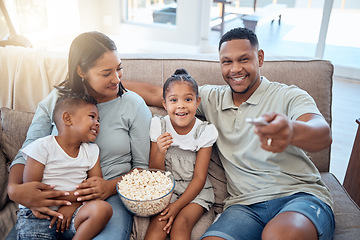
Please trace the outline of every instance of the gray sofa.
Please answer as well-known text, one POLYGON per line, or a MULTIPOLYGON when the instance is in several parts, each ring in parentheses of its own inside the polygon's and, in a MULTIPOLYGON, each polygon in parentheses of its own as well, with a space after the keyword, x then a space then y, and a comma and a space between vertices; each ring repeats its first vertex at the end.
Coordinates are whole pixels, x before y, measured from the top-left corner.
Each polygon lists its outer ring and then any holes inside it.
MULTIPOLYGON (((1 190, 0 201, 0 240, 4 238, 13 226, 16 220, 15 212, 18 205, 7 198, 6 188, 8 172, 8 166, 25 139, 27 130, 38 102, 46 96, 54 86, 65 78, 67 53, 56 53, 18 47, 0 48, 0 105, 1 109, 0 146, 0 186, 1 190)), ((124 73, 123 79, 129 80, 148 81, 160 86, 177 68, 185 68, 196 79, 199 84, 224 84, 220 71, 217 55, 184 55, 134 54, 122 54, 124 73)), ((323 60, 309 59, 267 58, 260 72, 270 80, 296 85, 305 90, 313 97, 326 120, 331 124, 331 108, 333 67, 331 63, 323 60)), ((329 172, 330 156, 330 147, 320 152, 308 154, 321 173, 323 179, 330 190, 334 200, 335 218, 336 222, 335 239, 358 239, 360 235, 360 209, 352 200, 337 179, 329 172)), ((213 152, 209 169, 209 176, 214 186, 216 204, 202 217, 193 230, 192 239, 198 239, 212 222, 216 214, 222 211, 222 201, 227 196, 226 187, 226 179, 216 152, 213 152)), ((149 219, 145 218, 135 217, 131 239, 143 239, 149 219)), ((164 114, 162 109, 150 107, 153 113, 164 114)))

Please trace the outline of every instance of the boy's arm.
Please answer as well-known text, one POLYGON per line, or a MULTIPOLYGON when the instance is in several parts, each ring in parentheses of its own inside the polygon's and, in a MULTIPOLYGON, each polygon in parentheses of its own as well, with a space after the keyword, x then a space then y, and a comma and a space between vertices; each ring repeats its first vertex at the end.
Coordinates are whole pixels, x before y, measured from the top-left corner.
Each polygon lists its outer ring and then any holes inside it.
POLYGON ((23 176, 23 183, 35 181, 41 182, 43 177, 43 173, 44 171, 45 165, 41 163, 30 157, 28 157, 25 166, 23 176))
POLYGON ((131 81, 121 80, 121 82, 125 88, 134 92, 135 92, 141 96, 145 101, 147 105, 152 106, 163 108, 162 101, 162 87, 158 86, 145 82, 131 81))
POLYGON ((69 194, 65 191, 53 191, 54 186, 52 186, 36 181, 25 183, 23 183, 23 174, 25 166, 24 164, 15 164, 11 169, 9 175, 8 192, 11 192, 11 196, 13 201, 18 202, 14 199, 22 199, 19 202, 21 204, 32 210, 35 217, 40 218, 48 218, 48 215, 61 218, 63 215, 47 207, 48 206, 68 205, 70 202, 66 200, 60 200, 54 199, 59 196, 63 196, 69 194))
POLYGON ((97 160, 97 161, 93 167, 94 168, 91 168, 88 172, 88 178, 95 176, 103 178, 101 177, 103 177, 101 168, 100 163, 99 156, 97 160))
MULTIPOLYGON (((37 181, 35 182, 40 182, 42 181, 45 165, 41 163, 30 157, 28 157, 27 160, 24 170, 23 177, 23 181, 24 183, 28 182, 32 182, 37 181)), ((65 200, 71 202, 76 202, 76 196, 74 196, 74 191, 67 191, 69 195, 55 198, 57 200, 65 200)))

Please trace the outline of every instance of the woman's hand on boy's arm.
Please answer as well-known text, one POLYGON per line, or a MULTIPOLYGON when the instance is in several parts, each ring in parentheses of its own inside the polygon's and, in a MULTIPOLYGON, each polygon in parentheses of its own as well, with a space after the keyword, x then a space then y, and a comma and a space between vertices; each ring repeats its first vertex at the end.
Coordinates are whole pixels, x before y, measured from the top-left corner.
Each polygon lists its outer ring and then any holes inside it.
POLYGON ((40 218, 50 218, 47 215, 59 217, 63 215, 47 207, 50 206, 65 205, 69 203, 68 201, 64 200, 57 200, 54 198, 61 196, 65 196, 69 193, 65 191, 60 191, 54 190, 54 186, 53 186, 39 182, 33 182, 23 183, 23 173, 25 165, 21 164, 16 164, 10 168, 9 178, 8 187, 7 187, 9 198, 15 202, 27 207, 32 210, 35 217, 40 218))
POLYGON ((104 200, 109 197, 115 194, 116 194, 116 189, 115 187, 118 180, 116 179, 110 180, 106 180, 101 177, 95 176, 93 176, 86 180, 84 180, 84 182, 77 186, 75 192, 74 190, 74 194, 77 198, 77 201, 85 201, 97 199, 104 200))
POLYGON ((100 166, 100 162, 99 157, 96 163, 93 168, 88 171, 88 179, 84 180, 82 183, 77 186, 73 196, 77 197, 75 201, 86 201, 90 200, 99 199, 104 200, 110 196, 116 193, 115 186, 117 179, 111 180, 107 180, 103 179, 102 175, 102 171, 100 166))

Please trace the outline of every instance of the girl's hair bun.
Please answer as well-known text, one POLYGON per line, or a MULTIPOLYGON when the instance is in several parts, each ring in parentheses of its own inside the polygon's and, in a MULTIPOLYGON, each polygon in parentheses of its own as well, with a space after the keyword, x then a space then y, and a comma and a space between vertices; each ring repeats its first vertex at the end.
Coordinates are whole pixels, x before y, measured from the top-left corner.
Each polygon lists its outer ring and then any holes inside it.
POLYGON ((182 69, 177 69, 174 73, 174 75, 188 75, 188 73, 185 69, 181 68, 182 69))

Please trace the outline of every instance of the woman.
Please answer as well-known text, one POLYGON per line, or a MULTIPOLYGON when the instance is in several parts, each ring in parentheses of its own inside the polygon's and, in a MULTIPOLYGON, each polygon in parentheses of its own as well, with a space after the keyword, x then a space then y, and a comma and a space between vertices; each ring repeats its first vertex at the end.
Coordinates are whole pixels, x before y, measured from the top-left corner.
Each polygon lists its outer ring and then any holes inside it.
MULTIPOLYGON (((129 239, 132 226, 132 216, 124 207, 116 193, 116 184, 120 176, 134 168, 148 168, 149 148, 150 148, 149 129, 151 118, 151 113, 142 98, 135 93, 125 89, 120 82, 123 72, 121 61, 118 55, 115 43, 104 34, 97 32, 87 32, 80 35, 74 39, 70 48, 68 62, 68 72, 67 79, 57 87, 39 104, 30 127, 23 147, 37 139, 51 134, 56 136, 57 130, 53 123, 52 111, 59 94, 67 92, 87 93, 97 99, 101 125, 101 129, 96 141, 100 149, 100 162, 104 179, 94 177, 81 184, 75 193, 79 201, 98 199, 106 200, 113 207, 113 216, 105 228, 95 239, 129 239)), ((47 206, 58 205, 66 205, 67 201, 55 199, 64 196, 66 192, 52 190, 53 186, 32 182, 23 184, 22 179, 25 161, 19 153, 12 164, 9 176, 8 190, 9 198, 31 209, 33 213, 37 218, 61 217, 60 213, 50 210, 47 206)))

